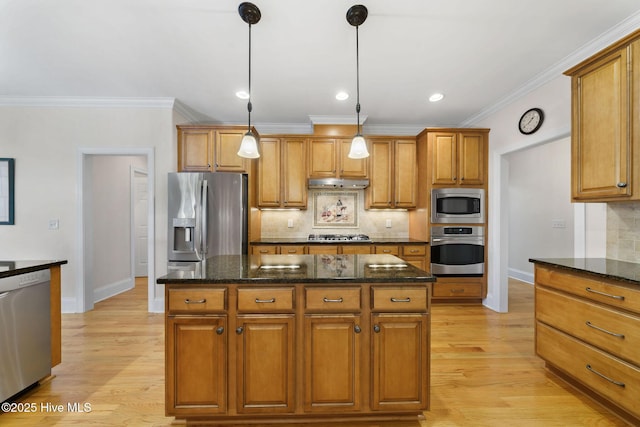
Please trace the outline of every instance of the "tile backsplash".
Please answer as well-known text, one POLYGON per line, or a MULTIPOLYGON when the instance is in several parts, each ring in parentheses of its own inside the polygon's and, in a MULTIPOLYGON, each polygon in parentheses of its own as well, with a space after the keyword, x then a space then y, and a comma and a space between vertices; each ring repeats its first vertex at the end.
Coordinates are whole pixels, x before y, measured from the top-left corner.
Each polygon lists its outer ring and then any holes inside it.
POLYGON ((623 203, 607 203, 607 243, 606 254, 608 258, 633 262, 640 262, 640 202, 623 203))
POLYGON ((365 234, 377 238, 393 237, 407 238, 409 233, 408 212, 400 210, 364 210, 364 190, 358 191, 358 227, 314 228, 314 192, 323 190, 310 190, 308 196, 308 206, 306 210, 263 210, 261 216, 261 238, 307 238, 309 234, 365 234), (389 222, 392 227, 386 227, 389 222), (288 227, 290 222, 293 227, 288 227))

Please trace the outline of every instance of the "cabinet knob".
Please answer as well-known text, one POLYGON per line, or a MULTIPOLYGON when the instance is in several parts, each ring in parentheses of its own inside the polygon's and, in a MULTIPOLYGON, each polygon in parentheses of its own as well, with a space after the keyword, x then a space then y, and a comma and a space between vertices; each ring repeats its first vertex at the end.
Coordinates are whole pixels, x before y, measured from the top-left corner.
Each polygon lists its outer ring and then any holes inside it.
POLYGON ((221 326, 216 329, 216 333, 219 335, 222 335, 224 332, 224 327, 221 326))
POLYGON ((462 182, 465 178, 463 177, 461 177, 462 182))
POLYGON ((243 333, 243 327, 237 327, 236 330, 236 334, 238 334, 239 335, 243 333))
POLYGON ((375 333, 379 333, 381 329, 380 329, 379 325, 375 324, 377 325, 374 325, 373 329, 375 333))
POLYGON ((354 330, 354 332, 359 334, 361 331, 361 329, 359 325, 355 325, 354 330))
POLYGON ((619 182, 618 184, 617 182, 617 187, 619 188, 623 188, 627 187, 627 183, 623 182, 619 182))

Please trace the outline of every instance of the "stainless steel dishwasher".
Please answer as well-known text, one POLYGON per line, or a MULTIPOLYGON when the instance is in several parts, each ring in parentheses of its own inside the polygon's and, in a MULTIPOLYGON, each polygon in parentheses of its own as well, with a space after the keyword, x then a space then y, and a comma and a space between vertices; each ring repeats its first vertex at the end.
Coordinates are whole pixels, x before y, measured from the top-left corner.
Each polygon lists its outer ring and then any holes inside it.
POLYGON ((51 336, 50 303, 50 271, 46 269, 0 279, 0 403, 4 401, 51 374, 51 336))

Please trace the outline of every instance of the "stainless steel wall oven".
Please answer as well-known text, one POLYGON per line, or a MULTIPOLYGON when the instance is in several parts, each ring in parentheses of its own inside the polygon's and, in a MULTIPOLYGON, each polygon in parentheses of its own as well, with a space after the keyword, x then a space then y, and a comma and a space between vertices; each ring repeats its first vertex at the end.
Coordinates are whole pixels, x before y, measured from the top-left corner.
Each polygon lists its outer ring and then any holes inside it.
POLYGON ((431 228, 431 274, 442 277, 481 277, 484 273, 484 227, 478 226, 436 226, 431 228))

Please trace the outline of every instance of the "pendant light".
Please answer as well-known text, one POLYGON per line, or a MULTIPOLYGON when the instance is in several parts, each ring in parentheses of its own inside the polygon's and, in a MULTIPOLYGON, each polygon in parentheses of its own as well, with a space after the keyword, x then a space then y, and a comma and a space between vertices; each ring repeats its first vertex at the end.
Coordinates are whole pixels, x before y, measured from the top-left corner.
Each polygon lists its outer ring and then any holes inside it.
POLYGON ((239 14, 243 21, 247 23, 249 27, 249 51, 248 74, 249 78, 248 93, 249 95, 247 107, 248 111, 248 132, 243 136, 239 150, 237 154, 238 156, 246 158, 259 158, 260 156, 258 149, 257 142, 255 137, 251 130, 251 113, 252 109, 251 96, 251 26, 259 22, 261 15, 259 8, 250 2, 244 2, 239 5, 238 10, 239 14))
POLYGON ((365 139, 361 134, 359 114, 360 113, 359 90, 359 51, 358 28, 366 19, 368 15, 368 9, 363 5, 353 5, 347 12, 346 18, 348 23, 356 28, 356 51, 357 97, 356 107, 357 119, 357 133, 352 140, 350 151, 347 157, 354 159, 358 159, 365 158, 369 156, 365 139))

